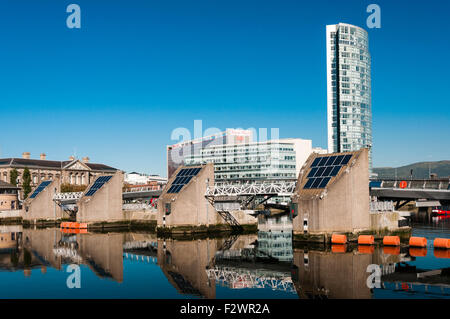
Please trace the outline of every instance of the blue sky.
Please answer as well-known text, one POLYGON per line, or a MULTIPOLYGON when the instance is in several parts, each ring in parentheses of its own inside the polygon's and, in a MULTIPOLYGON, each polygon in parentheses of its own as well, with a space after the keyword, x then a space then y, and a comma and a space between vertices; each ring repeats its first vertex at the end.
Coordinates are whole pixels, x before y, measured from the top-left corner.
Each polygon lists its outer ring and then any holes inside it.
POLYGON ((176 143, 171 138, 172 129, 185 127, 193 131, 194 120, 203 120, 203 128, 280 128, 280 136, 312 139, 313 145, 326 148, 326 74, 325 25, 341 22, 355 24, 368 30, 372 60, 373 166, 398 166, 419 161, 450 159, 450 129, 449 100, 450 49, 448 16, 450 12, 450 1, 373 1, 351 0, 343 1, 185 0, 144 1, 56 0, 0 0, 0 94, 1 124, 0 157, 20 157, 23 151, 29 151, 35 159, 44 151, 49 159, 65 159, 74 153, 78 157, 89 156, 93 162, 105 163, 127 171, 133 170, 166 175, 166 145, 176 143), (81 29, 68 29, 66 8, 72 2, 81 6, 81 29), (369 3, 377 3, 381 9, 381 29, 367 29, 367 9, 369 3))

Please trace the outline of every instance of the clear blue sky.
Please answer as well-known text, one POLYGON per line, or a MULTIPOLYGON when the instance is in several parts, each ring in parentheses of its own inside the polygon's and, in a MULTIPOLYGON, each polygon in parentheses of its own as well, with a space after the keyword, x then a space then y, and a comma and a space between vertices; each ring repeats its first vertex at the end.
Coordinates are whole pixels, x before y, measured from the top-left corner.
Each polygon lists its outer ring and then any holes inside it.
POLYGON ((368 30, 372 60, 373 148, 374 166, 398 166, 418 161, 450 159, 450 77, 450 27, 448 23, 450 1, 374 1, 351 0, 343 1, 183 0, 145 1, 53 0, 0 0, 0 94, 1 124, 0 157, 20 157, 23 151, 29 151, 35 159, 44 151, 49 159, 65 159, 75 152, 78 158, 88 155, 92 160, 128 170, 166 175, 166 144, 173 144, 171 133, 174 128, 183 127, 193 130, 194 119, 202 119, 204 128, 280 128, 280 136, 312 139, 314 146, 326 147, 326 72, 325 25, 341 22, 355 24, 368 30), (81 6, 81 29, 67 29, 66 24, 66 6, 75 2, 81 6), (366 8, 371 2, 381 6, 381 29, 368 29, 366 8))

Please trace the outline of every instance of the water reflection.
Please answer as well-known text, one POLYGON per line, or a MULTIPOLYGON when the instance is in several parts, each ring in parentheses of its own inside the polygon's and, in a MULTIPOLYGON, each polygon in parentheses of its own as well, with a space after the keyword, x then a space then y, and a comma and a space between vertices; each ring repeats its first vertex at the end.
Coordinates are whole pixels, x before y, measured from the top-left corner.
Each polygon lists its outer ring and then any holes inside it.
MULTIPOLYGON (((328 247, 292 246, 292 224, 287 216, 278 216, 269 218, 260 216, 258 234, 185 240, 157 238, 156 234, 131 232, 91 233, 74 234, 64 233, 57 229, 24 229, 20 226, 1 226, 0 231, 0 273, 1 297, 43 298, 40 286, 45 283, 48 298, 304 298, 407 298, 450 297, 450 257, 447 251, 434 251, 432 247, 425 249, 347 245, 335 245, 328 247), (72 291, 66 287, 67 274, 64 270, 68 264, 79 264, 82 268, 82 289, 72 291), (370 289, 366 283, 369 276, 368 265, 379 265, 381 270, 381 288, 370 289), (12 275, 21 272, 25 275, 21 279, 12 275)), ((430 243, 434 237, 448 237, 450 229, 430 225, 414 228, 414 236, 426 236, 430 243)))

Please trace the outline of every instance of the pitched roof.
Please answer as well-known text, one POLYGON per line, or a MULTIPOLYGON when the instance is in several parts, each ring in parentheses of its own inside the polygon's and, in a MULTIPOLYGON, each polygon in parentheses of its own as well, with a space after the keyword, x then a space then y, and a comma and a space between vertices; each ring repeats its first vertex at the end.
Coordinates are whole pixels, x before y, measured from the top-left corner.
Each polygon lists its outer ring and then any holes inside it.
MULTIPOLYGON (((60 169, 73 161, 60 161, 40 160, 34 159, 12 158, 4 158, 0 160, 0 166, 17 166, 38 167, 42 167, 54 169, 60 169)), ((83 163, 93 170, 101 170, 116 171, 117 169, 104 164, 90 163, 83 163)))
POLYGON ((20 189, 20 188, 11 184, 0 180, 0 189, 20 189))

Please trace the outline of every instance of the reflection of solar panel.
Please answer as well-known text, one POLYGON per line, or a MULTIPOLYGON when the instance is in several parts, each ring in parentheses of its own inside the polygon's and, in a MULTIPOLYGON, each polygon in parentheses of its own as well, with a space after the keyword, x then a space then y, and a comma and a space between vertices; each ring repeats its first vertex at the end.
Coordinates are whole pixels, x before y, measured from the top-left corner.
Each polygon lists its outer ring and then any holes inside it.
POLYGON ((43 181, 45 182, 41 182, 41 183, 35 190, 30 197, 30 198, 34 198, 48 186, 51 182, 52 181, 43 181))
POLYGON ((319 157, 315 158, 311 165, 311 169, 307 177, 308 179, 303 188, 306 189, 310 189, 325 188, 332 177, 336 176, 339 172, 342 166, 347 165, 353 155, 349 154, 347 155, 338 155, 319 157))
POLYGON ((98 190, 107 182, 113 177, 111 176, 99 176, 94 183, 86 193, 85 196, 90 196, 94 195, 97 190, 98 190))
POLYGON ((178 193, 183 187, 185 185, 195 176, 198 174, 201 169, 202 168, 184 168, 179 171, 171 185, 171 186, 167 192, 168 193, 178 193))

